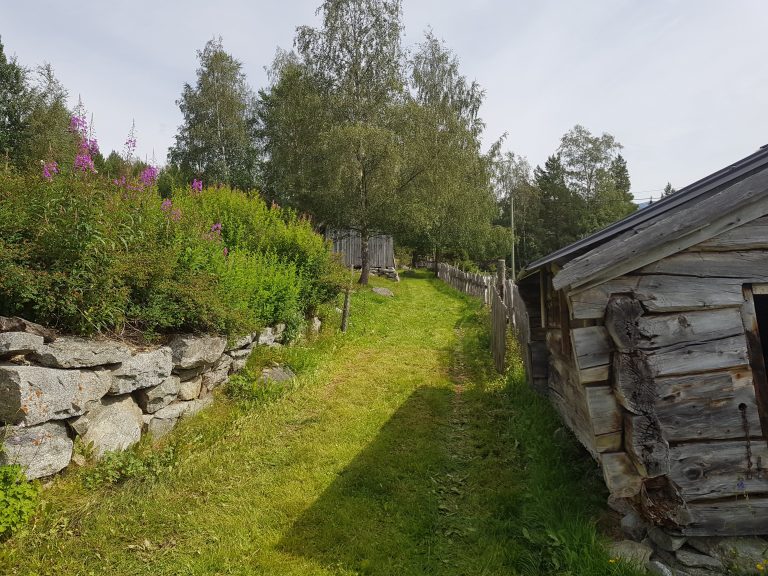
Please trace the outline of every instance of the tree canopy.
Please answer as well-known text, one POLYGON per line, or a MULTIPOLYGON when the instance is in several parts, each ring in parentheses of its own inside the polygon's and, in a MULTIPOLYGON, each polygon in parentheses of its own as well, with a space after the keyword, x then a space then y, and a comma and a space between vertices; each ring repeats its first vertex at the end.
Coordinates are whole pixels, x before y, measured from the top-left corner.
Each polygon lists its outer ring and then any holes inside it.
POLYGON ((248 85, 240 62, 224 50, 221 38, 210 40, 197 54, 200 64, 195 85, 185 84, 180 98, 177 102, 184 119, 175 138, 175 144, 169 149, 168 160, 187 181, 197 177, 209 183, 223 183, 243 189, 253 188, 256 183, 257 154, 254 141, 255 97, 248 85))
POLYGON ((279 52, 272 67, 272 84, 259 93, 259 136, 264 157, 263 180, 268 196, 312 214, 320 224, 337 229, 359 231, 362 241, 362 283, 368 278, 367 240, 374 233, 396 234, 399 240, 427 253, 475 251, 488 245, 485 233, 496 210, 489 182, 489 163, 480 150, 481 123, 478 114, 483 92, 458 73, 458 59, 429 33, 411 58, 406 58, 402 43, 401 4, 399 0, 328 0, 321 5, 322 26, 298 28, 294 53, 279 52))
POLYGON ((608 132, 596 137, 582 126, 577 125, 563 136, 559 147, 546 161, 543 166, 537 166, 531 175, 526 160, 514 161, 514 154, 507 159, 507 172, 515 171, 515 177, 508 176, 504 183, 498 184, 501 209, 505 219, 509 216, 510 192, 518 209, 516 216, 516 251, 521 266, 590 234, 628 215, 636 209, 630 190, 631 183, 626 161, 620 153, 623 146, 608 132), (516 184, 512 187, 507 183, 511 178, 516 184))

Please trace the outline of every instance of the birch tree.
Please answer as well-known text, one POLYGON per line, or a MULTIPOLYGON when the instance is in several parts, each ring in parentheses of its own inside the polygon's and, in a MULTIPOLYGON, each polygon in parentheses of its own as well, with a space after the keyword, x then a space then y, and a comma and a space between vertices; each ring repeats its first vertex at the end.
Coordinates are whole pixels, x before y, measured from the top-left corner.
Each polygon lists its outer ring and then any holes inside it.
POLYGON ((175 165, 185 179, 200 178, 206 183, 223 183, 243 189, 251 188, 255 185, 257 155, 254 140, 255 97, 248 85, 240 62, 223 50, 221 38, 210 40, 197 54, 200 64, 195 85, 185 84, 180 98, 177 102, 184 120, 175 137, 175 145, 169 149, 168 158, 170 164, 175 165))

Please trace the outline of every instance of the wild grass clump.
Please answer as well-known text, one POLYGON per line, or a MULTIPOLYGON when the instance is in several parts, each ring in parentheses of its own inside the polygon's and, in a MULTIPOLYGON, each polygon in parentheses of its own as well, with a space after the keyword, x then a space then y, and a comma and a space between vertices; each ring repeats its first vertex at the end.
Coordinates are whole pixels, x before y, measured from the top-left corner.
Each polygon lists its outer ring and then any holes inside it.
POLYGON ((161 450, 140 452, 136 450, 129 450, 121 452, 108 452, 92 467, 85 469, 82 474, 83 485, 88 489, 118 484, 131 479, 138 481, 149 481, 157 479, 174 468, 177 460, 177 455, 174 446, 170 445, 161 450))
POLYGON ((171 198, 161 199, 153 180, 143 182, 109 181, 93 173, 54 174, 49 178, 0 172, 0 315, 18 315, 69 333, 132 332, 151 335, 179 331, 210 332, 239 335, 279 321, 287 324, 289 334, 298 334, 306 315, 334 297, 340 284, 339 267, 322 238, 313 231, 310 223, 290 211, 267 205, 254 193, 244 193, 224 187, 203 188, 198 180, 194 189, 175 189, 171 198))
POLYGON ((229 380, 225 389, 229 397, 247 406, 255 406, 268 404, 277 401, 296 387, 292 380, 282 381, 265 380, 249 370, 245 370, 240 373, 232 376, 229 380))

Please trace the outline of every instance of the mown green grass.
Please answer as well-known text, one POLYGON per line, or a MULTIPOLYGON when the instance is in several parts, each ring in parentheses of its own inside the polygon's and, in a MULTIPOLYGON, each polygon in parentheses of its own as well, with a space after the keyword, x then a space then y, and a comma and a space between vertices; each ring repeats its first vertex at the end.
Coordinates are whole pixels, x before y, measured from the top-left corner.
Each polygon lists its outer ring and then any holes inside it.
MULTIPOLYGON (((519 366, 505 380, 492 373, 487 343, 487 318, 477 302, 460 295, 424 274, 412 274, 397 286, 376 280, 396 292, 390 300, 361 289, 354 295, 350 331, 345 335, 326 334, 319 341, 252 357, 253 370, 270 361, 286 361, 300 373, 293 384, 252 402, 220 400, 213 408, 182 424, 164 443, 174 446, 176 465, 158 476, 90 491, 83 488, 82 472, 69 472, 44 491, 44 503, 33 525, 0 548, 0 572, 17 575, 43 574, 184 575, 220 574, 289 575, 540 575, 628 575, 636 572, 610 561, 600 543, 595 523, 603 512, 604 493, 593 463, 582 454, 545 401, 526 389, 519 366)), ((153 449, 146 442, 137 453, 153 449)))

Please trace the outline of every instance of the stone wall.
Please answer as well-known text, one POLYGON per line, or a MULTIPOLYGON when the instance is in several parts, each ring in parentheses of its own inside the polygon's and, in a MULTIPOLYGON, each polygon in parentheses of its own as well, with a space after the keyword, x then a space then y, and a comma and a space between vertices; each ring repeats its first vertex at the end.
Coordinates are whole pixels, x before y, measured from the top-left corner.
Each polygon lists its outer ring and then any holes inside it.
POLYGON ((156 439, 169 432, 180 419, 193 415, 213 402, 212 391, 227 381, 229 375, 243 368, 255 345, 281 345, 285 325, 279 325, 239 339, 231 347, 221 336, 177 335, 164 346, 136 347, 119 341, 66 336, 58 337, 49 330, 21 319, 0 317, 0 422, 3 426, 0 464, 21 464, 30 479, 48 476, 65 468, 72 460, 74 439, 79 437, 84 445, 92 448, 94 457, 99 458, 106 452, 123 450, 138 442, 144 432, 156 439))

